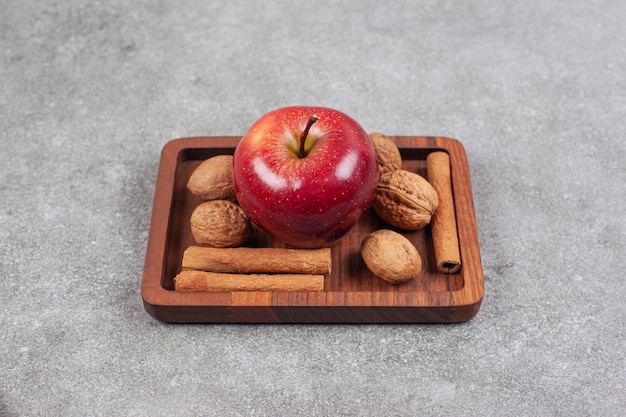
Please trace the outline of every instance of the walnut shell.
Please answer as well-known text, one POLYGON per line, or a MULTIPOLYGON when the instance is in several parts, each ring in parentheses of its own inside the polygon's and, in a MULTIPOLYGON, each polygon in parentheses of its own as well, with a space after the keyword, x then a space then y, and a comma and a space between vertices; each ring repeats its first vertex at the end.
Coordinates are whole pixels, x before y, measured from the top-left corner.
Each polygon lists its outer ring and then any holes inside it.
POLYGON ((392 139, 379 132, 371 132, 369 136, 376 152, 377 161, 380 175, 400 169, 402 162, 400 151, 392 139))
POLYGON ((418 230, 430 223, 432 216, 438 205, 438 199, 436 191, 428 181, 416 173, 404 170, 398 170, 381 176, 378 185, 377 193, 372 205, 379 217, 390 225, 407 230, 418 230))
POLYGON ((205 201, 222 199, 220 200, 226 200, 235 201, 235 194, 232 177, 232 171, 233 155, 217 155, 204 161, 194 170, 187 183, 187 188, 195 195, 205 201))
POLYGON ((405 283, 417 277, 422 269, 422 262, 420 254, 412 243, 405 237, 399 233, 385 229, 380 229, 370 234, 363 239, 361 246, 361 256, 370 271, 378 277, 393 284, 398 284, 405 283))
POLYGON ((198 205, 191 214, 190 221, 192 234, 194 238, 199 245, 223 248, 242 245, 250 236, 252 229, 251 223, 248 217, 238 205, 230 201, 224 200, 212 200, 198 205))

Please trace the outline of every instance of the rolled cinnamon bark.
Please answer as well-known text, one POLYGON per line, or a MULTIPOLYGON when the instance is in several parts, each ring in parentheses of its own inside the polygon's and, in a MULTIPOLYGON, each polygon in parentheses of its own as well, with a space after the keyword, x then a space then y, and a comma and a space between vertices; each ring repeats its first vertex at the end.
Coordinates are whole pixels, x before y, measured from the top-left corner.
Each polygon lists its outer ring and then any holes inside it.
POLYGON ((324 282, 324 275, 298 274, 244 274, 222 273, 211 272, 192 270, 182 270, 174 279, 175 291, 199 292, 220 291, 319 291, 323 290, 324 282))
POLYGON ((428 180, 436 191, 438 196, 439 204, 432 217, 431 224, 432 236, 437 267, 440 272, 449 273, 454 273, 460 271, 461 263, 458 235, 452 190, 450 160, 448 153, 441 151, 431 152, 427 157, 428 180))
POLYGON ((332 265, 330 248, 312 249, 257 248, 242 247, 232 248, 219 248, 195 246, 189 246, 183 254, 182 265, 183 269, 230 273, 259 273, 276 274, 280 273, 295 274, 330 274, 332 265))

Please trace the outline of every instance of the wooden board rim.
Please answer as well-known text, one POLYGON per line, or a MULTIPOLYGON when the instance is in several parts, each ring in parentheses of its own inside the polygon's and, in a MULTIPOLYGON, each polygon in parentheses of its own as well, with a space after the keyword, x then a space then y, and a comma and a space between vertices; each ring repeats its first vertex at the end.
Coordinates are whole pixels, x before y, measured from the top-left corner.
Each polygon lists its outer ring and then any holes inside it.
MULTIPOLYGON (((163 288, 164 255, 168 248, 169 223, 163 219, 169 219, 174 197, 173 185, 177 165, 188 151, 203 149, 210 155, 212 150, 218 150, 222 153, 234 150, 241 136, 225 136, 209 137, 199 136, 171 140, 163 147, 158 173, 141 289, 141 294, 146 310, 159 321, 185 322, 185 310, 200 310, 199 316, 194 316, 188 321, 199 322, 221 322, 225 317, 210 317, 211 309, 225 308, 229 311, 252 309, 267 309, 269 314, 277 309, 301 308, 313 312, 324 309, 356 309, 366 311, 370 309, 407 309, 411 310, 440 309, 465 309, 466 313, 453 320, 442 319, 433 322, 453 322, 470 320, 478 311, 484 294, 484 286, 467 159, 462 143, 452 138, 429 136, 394 136, 400 149, 408 153, 442 150, 450 153, 453 172, 453 189, 465 191, 455 195, 457 210, 463 219, 471 219, 459 229, 459 240, 473 242, 462 251, 463 267, 471 269, 464 285, 458 290, 424 294, 415 293, 369 292, 366 297, 363 292, 349 291, 339 291, 316 293, 179 293, 163 288), (202 317, 202 308, 206 310, 206 317, 202 317), (294 304, 294 300, 307 300, 304 304, 298 301, 294 304)), ((420 322, 418 310, 410 322, 420 322)), ((269 319, 261 316, 258 322, 274 322, 269 319)), ((362 321, 367 323, 366 314, 362 321)), ((239 322, 248 322, 240 318, 239 322)))

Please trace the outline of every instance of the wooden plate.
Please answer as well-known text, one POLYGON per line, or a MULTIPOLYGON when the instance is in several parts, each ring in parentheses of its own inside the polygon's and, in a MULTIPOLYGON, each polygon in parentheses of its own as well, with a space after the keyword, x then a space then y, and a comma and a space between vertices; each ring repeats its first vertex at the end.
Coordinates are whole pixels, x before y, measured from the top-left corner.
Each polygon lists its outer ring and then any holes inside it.
MULTIPOLYGON (((210 292, 202 293, 178 292, 173 290, 173 278, 180 271, 183 250, 194 243, 189 224, 190 214, 200 201, 186 189, 187 180, 195 168, 205 159, 220 154, 232 154, 241 137, 197 137, 172 140, 163 147, 158 175, 141 288, 141 293, 146 311, 157 320, 168 322, 193 323, 448 323, 468 321, 478 313, 484 292, 484 282, 467 159, 462 144, 457 140, 443 137, 395 136, 394 140, 401 151, 404 169, 416 172, 427 178, 426 157, 431 151, 442 150, 450 154, 451 172, 462 264, 460 272, 453 274, 440 273, 436 270, 430 227, 414 232, 399 231, 387 225, 370 209, 362 220, 341 240, 332 247, 333 272, 325 276, 324 290, 316 292, 210 292), (392 285, 372 275, 366 267, 359 254, 360 242, 368 233, 380 228, 389 228, 400 232, 411 240, 422 256, 423 270, 418 278, 402 285, 392 285)), ((278 246, 282 244, 257 229, 250 241, 250 246, 278 246)))

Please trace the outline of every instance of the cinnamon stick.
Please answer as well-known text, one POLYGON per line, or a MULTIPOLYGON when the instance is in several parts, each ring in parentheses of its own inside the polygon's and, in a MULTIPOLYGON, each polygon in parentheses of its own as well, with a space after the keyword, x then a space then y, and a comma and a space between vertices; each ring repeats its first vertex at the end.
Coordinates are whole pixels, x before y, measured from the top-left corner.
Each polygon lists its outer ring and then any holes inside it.
POLYGON ((280 273, 321 275, 330 273, 332 265, 330 248, 312 249, 259 248, 242 247, 230 248, 219 248, 195 246, 189 246, 183 254, 182 268, 185 269, 227 273, 259 273, 276 274, 280 273))
POLYGON ((427 157, 427 161, 428 179, 431 184, 437 193, 439 204, 433 215, 431 223, 432 236, 437 267, 440 272, 449 273, 454 273, 460 270, 461 262, 458 235, 452 190, 450 160, 448 153, 441 151, 431 152, 427 157))
POLYGON ((242 274, 210 272, 193 270, 182 270, 174 279, 175 291, 197 292, 220 291, 319 291, 323 290, 324 282, 324 275, 300 274, 242 274))

